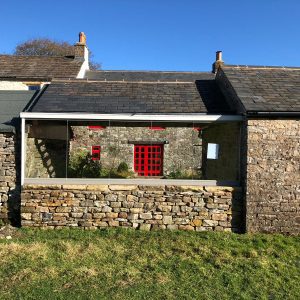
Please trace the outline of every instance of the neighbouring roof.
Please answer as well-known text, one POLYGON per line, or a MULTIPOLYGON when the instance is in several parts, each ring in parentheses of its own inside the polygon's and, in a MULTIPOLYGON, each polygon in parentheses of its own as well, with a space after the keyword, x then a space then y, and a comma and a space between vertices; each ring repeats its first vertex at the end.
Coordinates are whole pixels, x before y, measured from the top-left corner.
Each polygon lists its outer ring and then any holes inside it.
MULTIPOLYGON (((164 82, 152 81, 142 82, 122 80, 123 81, 90 81, 84 80, 62 81, 54 81, 48 86, 37 100, 30 110, 33 112, 72 112, 95 113, 166 113, 230 113, 228 106, 215 81, 211 78, 211 74, 200 75, 201 79, 196 81, 191 77, 189 81, 181 82, 172 81, 164 82)), ((154 76, 160 72, 155 72, 154 76)))
POLYGON ((0 108, 1 106, 0 115, 0 132, 15 132, 15 127, 19 125, 19 115, 24 109, 27 105, 35 93, 35 91, 0 91, 0 108))
POLYGON ((80 70, 82 64, 82 60, 76 59, 72 57, 39 56, 24 56, 4 55, 0 55, 0 78, 5 79, 44 79, 49 80, 53 78, 76 78, 80 70))
POLYGON ((300 68, 271 67, 253 66, 234 66, 224 65, 221 69, 229 81, 246 112, 300 112, 300 68))
POLYGON ((85 78, 89 80, 112 81, 139 81, 143 82, 154 81, 171 82, 175 81, 182 82, 193 82, 197 80, 213 80, 215 76, 212 72, 194 72, 162 71, 107 71, 109 70, 101 71, 93 71, 91 70, 86 72, 85 78))

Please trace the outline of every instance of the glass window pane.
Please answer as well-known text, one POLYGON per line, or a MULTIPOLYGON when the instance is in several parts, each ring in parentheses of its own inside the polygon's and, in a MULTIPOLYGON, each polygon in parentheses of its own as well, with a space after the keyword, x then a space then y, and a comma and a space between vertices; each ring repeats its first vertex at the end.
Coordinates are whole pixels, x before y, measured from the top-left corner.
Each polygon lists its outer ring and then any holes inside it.
POLYGON ((67 143, 69 132, 66 121, 38 120, 26 120, 25 133, 25 150, 26 148, 25 178, 65 178, 67 174, 66 164, 68 143, 67 143))

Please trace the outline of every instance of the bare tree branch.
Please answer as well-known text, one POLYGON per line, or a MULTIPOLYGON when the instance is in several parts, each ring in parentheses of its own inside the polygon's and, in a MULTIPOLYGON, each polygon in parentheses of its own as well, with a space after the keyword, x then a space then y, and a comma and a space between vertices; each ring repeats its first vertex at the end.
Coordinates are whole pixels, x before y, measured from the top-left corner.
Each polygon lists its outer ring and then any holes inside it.
MULTIPOLYGON (((31 39, 27 41, 18 44, 15 49, 14 55, 35 56, 74 56, 74 46, 67 42, 62 42, 51 40, 47 38, 37 38, 35 39, 31 39)), ((96 62, 91 59, 93 56, 92 52, 89 49, 89 54, 90 60, 89 64, 91 70, 97 70, 101 69, 101 64, 96 62)))

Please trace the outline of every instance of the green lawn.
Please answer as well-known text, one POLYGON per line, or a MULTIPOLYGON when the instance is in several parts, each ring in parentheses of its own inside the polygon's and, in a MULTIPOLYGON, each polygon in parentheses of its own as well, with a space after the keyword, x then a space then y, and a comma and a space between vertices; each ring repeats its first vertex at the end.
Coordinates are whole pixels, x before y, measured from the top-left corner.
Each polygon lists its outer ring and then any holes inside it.
POLYGON ((225 233, 206 233, 162 231, 148 232, 129 230, 109 230, 87 231, 75 229, 59 230, 30 230, 20 229, 12 240, 0 240, 0 299, 215 299, 300 299, 300 237, 287 237, 279 235, 241 235, 225 233))

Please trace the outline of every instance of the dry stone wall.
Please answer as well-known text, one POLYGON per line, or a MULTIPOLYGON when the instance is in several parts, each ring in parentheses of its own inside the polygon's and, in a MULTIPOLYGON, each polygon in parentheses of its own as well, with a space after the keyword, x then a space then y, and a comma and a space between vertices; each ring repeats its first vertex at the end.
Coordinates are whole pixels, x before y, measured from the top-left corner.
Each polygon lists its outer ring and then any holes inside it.
POLYGON ((111 227, 125 227, 138 228, 143 230, 162 229, 171 229, 203 231, 230 231, 239 232, 243 230, 242 212, 243 208, 240 188, 224 187, 171 186, 148 186, 126 185, 40 185, 28 185, 23 188, 21 199, 21 217, 23 226, 45 227, 49 228, 76 227, 80 226, 87 229, 111 227))
POLYGON ((247 217, 247 231, 252 232, 276 232, 296 234, 300 232, 300 120, 249 120, 247 131, 248 138, 247 153, 247 166, 246 183, 247 193, 246 197, 247 207, 246 211, 247 217))
POLYGON ((13 134, 5 133, 1 133, 0 136, 0 220, 7 222, 10 217, 11 219, 13 213, 18 207, 18 200, 20 196, 19 192, 20 188, 16 184, 16 177, 17 179, 16 168, 15 153, 16 149, 15 144, 16 146, 15 135, 13 134))

